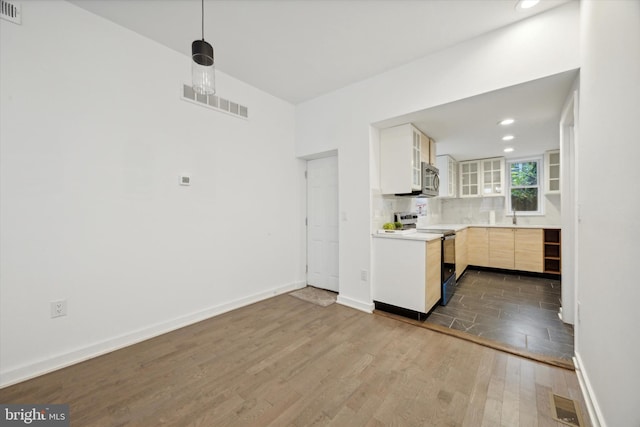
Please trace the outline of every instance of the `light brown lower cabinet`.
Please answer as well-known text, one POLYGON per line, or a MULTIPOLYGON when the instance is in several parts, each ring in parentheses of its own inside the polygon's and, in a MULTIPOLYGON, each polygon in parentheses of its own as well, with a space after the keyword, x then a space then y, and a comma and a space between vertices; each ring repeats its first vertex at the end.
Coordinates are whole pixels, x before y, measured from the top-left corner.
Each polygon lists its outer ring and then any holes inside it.
POLYGON ((535 272, 543 272, 544 268, 544 244, 543 229, 515 229, 515 251, 514 262, 516 270, 535 272))
POLYGON ((543 229, 513 228, 499 227, 493 228, 472 227, 468 229, 467 244, 468 253, 467 254, 468 264, 471 265, 532 272, 543 272, 544 264, 544 234, 543 229))
POLYGON ((456 281, 460 277, 468 265, 468 258, 467 237, 468 229, 464 229, 456 232, 455 247, 456 277, 456 281))
POLYGON ((472 227, 468 228, 467 243, 468 254, 467 258, 469 266, 470 265, 489 267, 489 236, 487 228, 476 227, 472 227))
POLYGON ((442 258, 441 249, 441 242, 438 240, 434 240, 426 243, 426 255, 425 264, 426 268, 425 299, 425 307, 427 312, 441 299, 441 262, 442 258))
POLYGON ((514 269, 514 254, 515 250, 514 239, 514 229, 510 228, 491 228, 489 231, 489 267, 508 269, 514 269))

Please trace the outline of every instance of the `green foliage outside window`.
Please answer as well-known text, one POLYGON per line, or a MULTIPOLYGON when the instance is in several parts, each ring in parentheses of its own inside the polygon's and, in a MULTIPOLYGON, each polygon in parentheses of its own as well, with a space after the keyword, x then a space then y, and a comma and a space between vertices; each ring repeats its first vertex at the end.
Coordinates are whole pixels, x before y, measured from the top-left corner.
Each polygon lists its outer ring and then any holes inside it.
POLYGON ((521 162, 511 163, 510 167, 511 183, 511 209, 517 211, 538 211, 538 161, 521 162))

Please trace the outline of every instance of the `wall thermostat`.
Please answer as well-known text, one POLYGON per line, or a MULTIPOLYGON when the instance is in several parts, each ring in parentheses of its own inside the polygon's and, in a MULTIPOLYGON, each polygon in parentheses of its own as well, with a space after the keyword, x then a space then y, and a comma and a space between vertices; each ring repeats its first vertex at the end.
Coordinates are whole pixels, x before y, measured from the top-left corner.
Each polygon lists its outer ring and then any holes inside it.
POLYGON ((191 177, 188 175, 180 175, 179 178, 179 184, 185 186, 189 186, 191 181, 191 177))

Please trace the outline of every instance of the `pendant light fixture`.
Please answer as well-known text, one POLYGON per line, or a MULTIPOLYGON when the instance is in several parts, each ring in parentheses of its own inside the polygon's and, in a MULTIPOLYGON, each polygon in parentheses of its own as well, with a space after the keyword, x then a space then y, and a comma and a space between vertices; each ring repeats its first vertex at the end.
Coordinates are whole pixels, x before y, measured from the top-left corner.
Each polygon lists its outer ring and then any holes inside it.
POLYGON ((204 0, 202 0, 202 39, 193 41, 192 46, 192 85, 195 92, 199 94, 210 95, 215 94, 215 76, 214 53, 212 45, 204 40, 204 0))

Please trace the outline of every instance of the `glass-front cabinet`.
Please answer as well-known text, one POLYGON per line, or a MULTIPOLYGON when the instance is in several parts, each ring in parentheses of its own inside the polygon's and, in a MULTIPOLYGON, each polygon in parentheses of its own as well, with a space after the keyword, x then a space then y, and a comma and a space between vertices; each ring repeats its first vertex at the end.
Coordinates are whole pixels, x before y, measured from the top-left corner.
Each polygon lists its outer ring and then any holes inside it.
POLYGON ((460 190, 459 197, 498 196, 504 196, 504 187, 505 161, 503 157, 493 158, 458 162, 460 190))
POLYGON ((459 162, 459 167, 460 197, 474 197, 480 195, 479 188, 480 190, 479 180, 480 176, 479 172, 480 166, 480 161, 475 160, 473 161, 467 161, 459 162))
POLYGON ((452 157, 448 155, 442 155, 436 157, 436 165, 439 170, 440 187, 439 190, 439 197, 456 198, 458 194, 458 162, 452 157))
POLYGON ((505 163, 504 158, 491 158, 482 160, 482 196, 493 196, 504 195, 504 177, 505 163))
POLYGON ((412 189, 417 190, 421 189, 421 163, 423 155, 423 151, 421 141, 421 136, 419 132, 414 129, 412 132, 412 165, 411 163, 412 171, 412 189))
POLYGON ((545 153, 546 178, 545 193, 550 194, 556 194, 560 193, 560 150, 552 150, 545 153))

